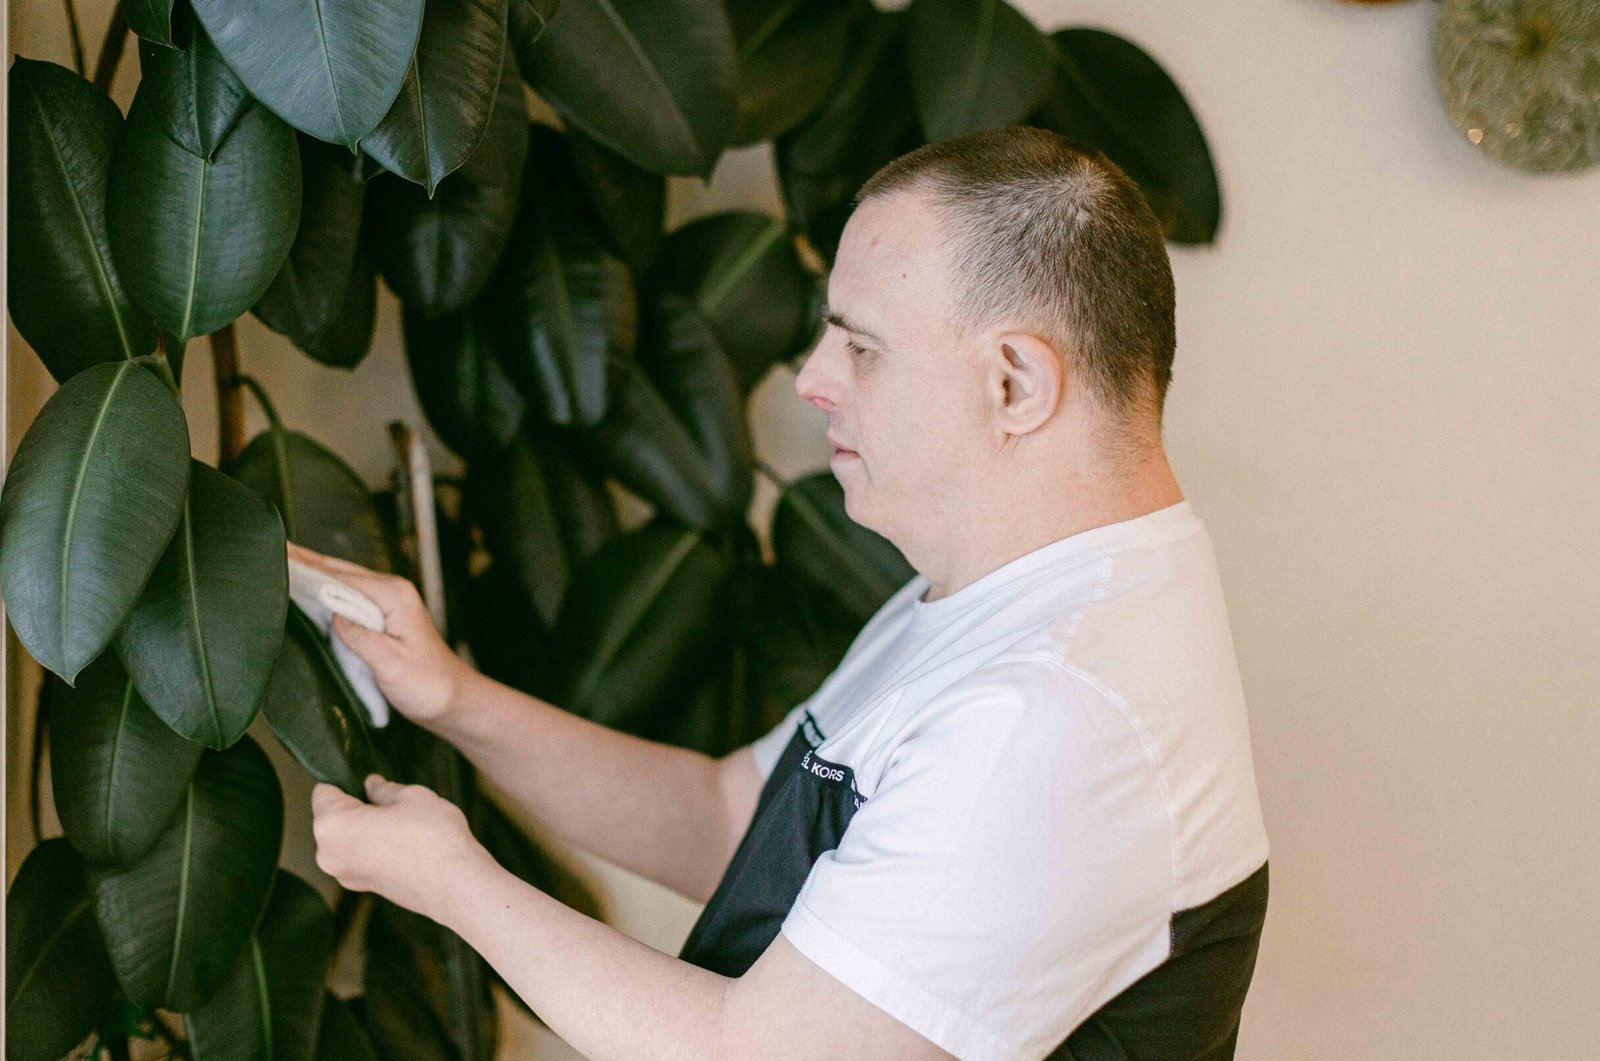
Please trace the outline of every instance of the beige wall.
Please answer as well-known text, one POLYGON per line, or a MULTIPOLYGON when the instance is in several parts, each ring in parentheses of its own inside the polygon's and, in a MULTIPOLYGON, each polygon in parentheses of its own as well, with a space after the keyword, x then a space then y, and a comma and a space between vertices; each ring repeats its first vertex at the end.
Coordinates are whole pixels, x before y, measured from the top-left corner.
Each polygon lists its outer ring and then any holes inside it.
MULTIPOLYGON (((1227 217, 1215 248, 1173 251, 1179 298, 1179 349, 1166 432, 1181 484, 1217 541, 1247 691, 1273 862, 1273 897, 1238 1054, 1245 1061, 1600 1056, 1600 850, 1600 561, 1600 428, 1600 170, 1564 178, 1526 176, 1491 163, 1452 131, 1431 83, 1432 3, 1368 9, 1331 0, 1040 1, 1020 4, 1043 27, 1082 22, 1118 30, 1146 45, 1185 87, 1206 128, 1222 174, 1227 217)), ((388 418, 420 420, 399 349, 396 304, 384 298, 375 353, 354 375, 318 367, 248 318, 241 329, 246 365, 265 381, 286 416, 342 452, 374 485, 386 474, 388 418)), ((759 393, 753 413, 758 450, 784 473, 824 467, 823 422, 778 372, 759 393)), ((778 210, 768 152, 759 147, 726 155, 710 184, 674 180, 672 223, 733 204, 778 210)), ((585 862, 605 879, 617 924, 668 950, 676 948, 696 914, 693 905, 585 862)), ((25 0, 12 5, 13 49, 33 57, 67 61, 57 0, 25 0)), ((185 380, 197 456, 215 458, 208 358, 197 344, 185 380)), ((11 445, 49 388, 12 332, 11 445)), ((289 865, 313 877, 303 792, 291 792, 289 865)), ((14 729, 7 740, 13 808, 27 736, 14 729)), ((26 821, 12 811, 9 857, 27 850, 26 821)), ((93 42, 109 6, 80 3, 93 42)), ((513 1056, 571 1057, 542 1038, 513 1056)))

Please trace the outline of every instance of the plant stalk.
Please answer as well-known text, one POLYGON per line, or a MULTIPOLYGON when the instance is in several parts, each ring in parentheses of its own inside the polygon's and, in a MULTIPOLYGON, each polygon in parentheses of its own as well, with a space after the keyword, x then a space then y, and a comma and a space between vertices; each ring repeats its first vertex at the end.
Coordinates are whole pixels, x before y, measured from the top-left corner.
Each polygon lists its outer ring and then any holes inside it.
POLYGON ((112 15, 96 66, 93 82, 97 88, 109 95, 111 85, 122 56, 129 31, 128 25, 119 5, 113 7, 112 15))
POLYGON ((219 468, 227 468, 233 464, 244 448, 244 396, 238 380, 239 372, 239 358, 234 325, 230 323, 210 334, 217 394, 219 441, 219 468))
POLYGON ((73 57, 74 68, 80 77, 86 77, 86 62, 84 53, 81 29, 72 0, 63 0, 64 9, 73 57))

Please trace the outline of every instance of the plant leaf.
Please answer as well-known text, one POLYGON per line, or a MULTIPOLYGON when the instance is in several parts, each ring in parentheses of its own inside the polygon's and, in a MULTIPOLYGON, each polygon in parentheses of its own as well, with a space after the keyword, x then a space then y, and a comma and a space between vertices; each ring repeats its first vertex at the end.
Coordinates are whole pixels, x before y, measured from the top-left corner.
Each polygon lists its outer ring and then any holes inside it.
POLYGON ((510 575, 547 628, 555 622, 570 581, 572 567, 555 509, 530 440, 518 435, 501 453, 483 456, 468 465, 467 499, 477 516, 487 545, 502 573, 510 575))
POLYGON ((6 896, 6 1055, 9 1061, 56 1061, 73 1050, 92 1031, 102 1014, 110 1008, 116 981, 93 915, 82 858, 64 837, 43 840, 24 859, 6 896))
POLYGON ((819 284, 801 263, 786 220, 754 212, 728 211, 700 218, 671 233, 657 260, 649 285, 679 291, 690 298, 698 315, 708 324, 736 371, 740 394, 748 395, 777 361, 789 359, 812 343, 821 329, 819 284))
POLYGON ((884 164, 924 143, 910 93, 905 42, 908 15, 905 11, 884 12, 873 9, 863 12, 856 25, 842 77, 821 109, 774 143, 774 157, 788 215, 827 264, 832 262, 841 233, 853 208, 850 201, 866 180, 884 164))
POLYGON ((643 274, 653 261, 663 241, 667 188, 666 178, 636 165, 578 130, 569 128, 565 134, 573 169, 593 207, 609 249, 628 264, 636 273, 643 274))
POLYGON ((261 710, 275 736, 316 781, 332 784, 351 795, 365 799, 364 779, 369 772, 388 773, 373 743, 364 706, 350 686, 318 627, 291 601, 284 639, 261 710))
POLYGON ((1213 242, 1220 223, 1222 206, 1217 176, 1203 131, 1179 89, 1162 67, 1134 43, 1098 29, 1068 28, 1053 34, 1059 56, 1053 93, 1029 122, 1102 151, 1139 185, 1171 241, 1188 244, 1213 242))
POLYGON ((120 6, 130 29, 140 38, 169 47, 176 47, 173 30, 173 0, 120 0, 120 6))
POLYGON ((58 686, 50 710, 51 781, 56 809, 68 840, 90 863, 123 865, 145 856, 171 822, 182 804, 204 748, 172 731, 144 702, 113 652, 104 652, 84 670, 77 687, 58 686))
POLYGON ((723 4, 701 0, 563 0, 547 30, 536 41, 516 40, 520 68, 529 85, 561 115, 565 123, 580 129, 643 168, 661 174, 693 175, 707 180, 732 134, 734 118, 734 42, 723 4))
POLYGON ((140 363, 124 361, 93 365, 66 381, 47 401, 17 447, 0 499, 0 589, 19 639, 39 663, 72 685, 79 671, 111 642, 171 539, 181 517, 189 479, 189 437, 182 409, 171 391, 140 363))
POLYGON ((210 748, 224 749, 240 738, 256 716, 281 644, 289 595, 284 529, 273 507, 245 486, 200 461, 192 460, 184 518, 116 638, 116 652, 146 702, 175 732, 210 748))
POLYGON ((925 136, 935 142, 972 131, 1017 124, 1042 104, 1051 91, 1054 51, 1048 39, 1024 16, 1004 0, 915 0, 910 9, 909 45, 911 89, 925 136))
POLYGON ((324 982, 334 947, 334 917, 320 894, 305 880, 280 867, 275 875, 265 911, 210 1000, 184 1015, 186 1037, 194 1061, 218 1061, 246 1056, 286 1061, 312 1061, 316 1054, 326 988, 324 982))
POLYGON ((227 0, 193 0, 193 8, 225 59, 256 99, 299 130, 355 151, 361 139, 376 127, 397 97, 418 41, 423 13, 423 0, 386 0, 381 4, 357 0, 265 0, 244 5, 227 0))
POLYGON ((318 1061, 378 1061, 378 1057, 365 1030, 354 1016, 350 1005, 325 989, 318 1041, 315 1056, 318 1061))
POLYGON ((289 337, 296 346, 320 362, 335 367, 352 368, 362 360, 370 347, 375 321, 375 277, 360 244, 366 185, 353 174, 350 157, 338 148, 302 134, 298 140, 304 196, 298 229, 290 249, 269 288, 252 310, 269 327, 289 337))
POLYGON ((535 410, 551 424, 596 424, 605 414, 611 399, 612 381, 608 353, 631 357, 636 340, 637 312, 633 279, 625 264, 606 250, 576 181, 562 134, 536 122, 530 129, 529 161, 515 233, 487 297, 489 314, 496 323, 491 339, 503 366, 535 410))
POLYGON ((850 31, 862 8, 855 0, 728 0, 728 11, 737 47, 737 118, 732 144, 745 145, 775 138, 793 128, 821 106, 841 75, 850 31))
POLYGON ((139 43, 140 90, 149 96, 149 102, 168 136, 191 153, 209 160, 252 99, 218 52, 201 26, 186 13, 183 21, 191 36, 182 49, 141 39, 139 43))
POLYGON ((113 148, 123 121, 115 104, 90 82, 53 63, 16 58, 9 73, 8 300, 15 325, 59 384, 93 363, 143 356, 155 349, 156 335, 148 316, 133 302, 113 262, 106 222, 106 189, 113 148))
POLYGON ((278 508, 289 540, 313 550, 346 559, 384 573, 393 570, 383 524, 369 491, 359 478, 336 454, 302 433, 273 425, 250 441, 227 472, 278 508))
POLYGON ((511 443, 522 421, 526 404, 488 345, 477 307, 470 307, 429 320, 407 307, 402 318, 405 350, 415 392, 432 428, 449 447, 468 461, 498 453, 511 443))
POLYGON ((113 157, 107 204, 111 246, 119 269, 134 298, 180 341, 217 330, 250 308, 268 288, 292 245, 299 220, 301 193, 298 151, 292 130, 263 107, 249 104, 209 161, 188 152, 166 134, 154 95, 142 88, 135 97, 113 157))
POLYGON ((701 318, 687 299, 669 290, 654 295, 648 303, 645 333, 640 345, 639 364, 680 420, 695 446, 720 514, 721 525, 734 526, 744 523, 753 492, 752 469, 754 457, 745 408, 735 372, 710 324, 701 318))
POLYGON ((498 94, 485 132, 465 164, 441 181, 431 200, 421 188, 391 174, 381 174, 372 181, 366 225, 375 264, 388 283, 411 310, 429 319, 462 308, 474 300, 488 281, 512 234, 528 151, 527 111, 523 90, 508 54, 502 66, 498 94))
POLYGON ((400 92, 382 121, 362 142, 362 149, 387 169, 425 188, 431 198, 441 178, 463 165, 485 133, 496 98, 503 65, 510 60, 506 53, 507 0, 433 0, 425 5, 421 33, 400 92))
POLYGON ((850 519, 845 509, 843 489, 831 472, 819 472, 794 482, 782 493, 773 517, 772 540, 778 567, 790 575, 797 588, 828 604, 859 629, 891 595, 917 573, 889 540, 850 519))
POLYGON ((278 779, 265 753, 248 734, 225 751, 205 750, 180 811, 149 853, 127 867, 88 870, 97 918, 122 989, 145 1010, 157 1005, 182 1012, 200 1007, 215 993, 264 909, 281 847, 284 805, 278 779))
POLYGON ((599 550, 580 568, 555 629, 556 662, 562 669, 560 706, 619 730, 631 731, 642 724, 660 704, 661 697, 704 669, 722 642, 721 608, 728 561, 693 529, 658 518, 637 530, 618 536, 599 550))

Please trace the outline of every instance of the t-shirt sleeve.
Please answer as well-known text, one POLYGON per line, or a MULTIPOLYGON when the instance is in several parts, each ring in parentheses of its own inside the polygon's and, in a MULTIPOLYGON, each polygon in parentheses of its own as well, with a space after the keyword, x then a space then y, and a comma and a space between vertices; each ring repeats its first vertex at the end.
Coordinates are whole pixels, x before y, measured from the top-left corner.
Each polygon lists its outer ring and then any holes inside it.
POLYGON ((877 785, 854 816, 838 847, 816 860, 781 930, 807 957, 869 1001, 962 1060, 1044 1057, 1098 1007, 1166 958, 1175 887, 1170 819, 1150 751, 1114 700, 1053 659, 1029 659, 992 662, 925 703, 898 737, 877 785))

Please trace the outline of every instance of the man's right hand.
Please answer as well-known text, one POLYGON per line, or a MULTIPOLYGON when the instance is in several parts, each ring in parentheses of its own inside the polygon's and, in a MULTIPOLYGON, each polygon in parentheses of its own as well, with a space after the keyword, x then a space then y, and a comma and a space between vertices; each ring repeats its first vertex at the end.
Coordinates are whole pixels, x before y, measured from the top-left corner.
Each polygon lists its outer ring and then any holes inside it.
POLYGON ((370 597, 385 614, 385 630, 381 632, 368 629, 335 613, 332 631, 371 668, 380 690, 391 705, 408 719, 430 729, 454 710, 460 693, 472 671, 471 665, 454 653, 439 634, 415 584, 403 577, 374 571, 358 564, 309 550, 290 541, 288 554, 337 578, 370 597))

